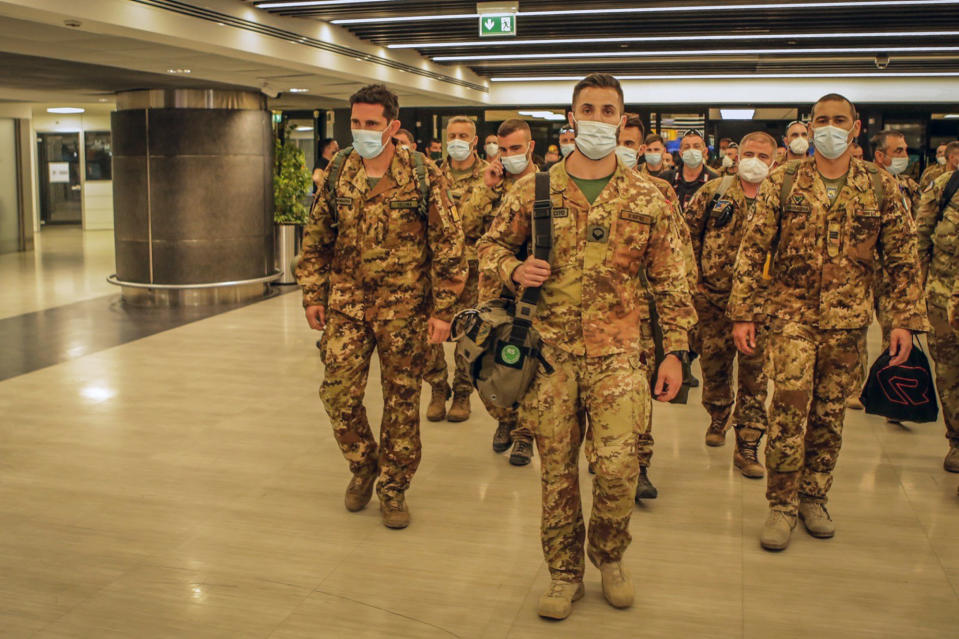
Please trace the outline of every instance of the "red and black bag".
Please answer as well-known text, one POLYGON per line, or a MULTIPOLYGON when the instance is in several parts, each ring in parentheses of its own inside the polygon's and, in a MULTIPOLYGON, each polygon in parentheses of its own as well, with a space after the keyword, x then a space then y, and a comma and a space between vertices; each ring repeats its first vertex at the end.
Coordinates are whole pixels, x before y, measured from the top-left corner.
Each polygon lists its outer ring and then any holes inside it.
POLYGON ((891 358, 887 349, 878 357, 871 367, 867 381, 860 397, 866 413, 878 415, 894 420, 921 423, 937 421, 939 412, 932 375, 927 357, 916 339, 907 361, 899 366, 890 366, 891 358))

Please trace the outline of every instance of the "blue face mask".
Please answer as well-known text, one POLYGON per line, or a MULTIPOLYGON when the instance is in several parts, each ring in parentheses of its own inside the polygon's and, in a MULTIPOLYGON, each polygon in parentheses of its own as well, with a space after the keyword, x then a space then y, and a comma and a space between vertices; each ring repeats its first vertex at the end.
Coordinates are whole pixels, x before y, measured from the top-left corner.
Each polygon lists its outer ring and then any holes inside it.
POLYGON ((662 162, 662 153, 658 153, 646 152, 644 156, 646 163, 652 166, 659 166, 662 162))
POLYGON ((387 143, 383 141, 383 135, 385 131, 375 131, 356 129, 351 129, 353 141, 352 146, 363 159, 371 159, 379 156, 383 151, 387 143))
POLYGON ((638 162, 638 155, 636 150, 623 146, 616 146, 615 152, 619 159, 625 164, 627 168, 634 168, 638 162))

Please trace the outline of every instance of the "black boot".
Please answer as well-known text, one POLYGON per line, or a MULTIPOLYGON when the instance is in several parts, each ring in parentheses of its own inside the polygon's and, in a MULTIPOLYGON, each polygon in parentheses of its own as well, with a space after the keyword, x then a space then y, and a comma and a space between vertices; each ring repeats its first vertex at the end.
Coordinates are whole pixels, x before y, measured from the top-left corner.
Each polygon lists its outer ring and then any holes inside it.
POLYGON ((648 478, 647 467, 641 466, 640 471, 635 498, 636 504, 640 503, 641 499, 656 499, 658 495, 658 491, 648 478))

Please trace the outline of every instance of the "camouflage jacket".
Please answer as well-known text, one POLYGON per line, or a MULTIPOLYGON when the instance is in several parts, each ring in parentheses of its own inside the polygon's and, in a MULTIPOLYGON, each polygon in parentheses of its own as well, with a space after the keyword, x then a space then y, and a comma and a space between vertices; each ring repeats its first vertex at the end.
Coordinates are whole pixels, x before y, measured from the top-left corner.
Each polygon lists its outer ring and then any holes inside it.
POLYGON ((946 309, 959 269, 959 190, 952 198, 943 212, 942 219, 937 222, 944 190, 953 172, 946 172, 936 179, 923 191, 917 220, 918 234, 918 249, 920 262, 926 275, 926 293, 928 303, 946 309))
POLYGON ((715 206, 711 206, 716 192, 724 178, 719 178, 710 181, 695 194, 685 212, 686 220, 692 240, 693 248, 700 276, 696 291, 719 309, 725 309, 732 289, 734 262, 740 246, 750 211, 750 206, 739 178, 734 178, 729 188, 715 206), (718 212, 727 204, 732 206, 732 216, 723 227, 717 229, 717 220, 712 214, 714 209, 718 212))
POLYGON ((420 192, 410 151, 398 147, 387 172, 372 189, 361 158, 354 150, 343 164, 336 190, 335 211, 331 211, 328 199, 330 184, 325 180, 314 201, 304 238, 301 259, 296 270, 297 279, 302 288, 304 306, 321 305, 357 319, 378 320, 402 318, 424 312, 430 307, 434 316, 447 321, 451 319, 456 302, 465 285, 468 267, 463 255, 464 241, 455 206, 450 202, 445 179, 434 164, 427 162, 427 179, 430 186, 429 218, 424 220, 418 209, 420 192))
POLYGON ((685 268, 687 282, 691 294, 695 292, 698 279, 698 272, 690 234, 681 212, 677 194, 669 182, 664 179, 637 170, 638 175, 647 180, 660 191, 669 204, 670 217, 669 215, 670 224, 681 242, 683 260, 685 268))
POLYGON ((959 278, 957 278, 949 301, 948 310, 947 308, 949 322, 954 331, 959 332, 959 278))
MULTIPOLYGON (((617 170, 592 206, 569 176, 562 161, 550 169, 553 239, 550 261, 552 274, 544 284, 534 323, 544 341, 571 354, 591 356, 640 352, 640 324, 648 319, 648 304, 640 273, 644 269, 662 322, 665 351, 688 350, 687 331, 695 324, 696 316, 685 279, 679 239, 670 229, 668 203, 651 184, 618 161, 617 170)), ((516 257, 517 250, 530 238, 535 186, 534 176, 526 176, 508 193, 491 227, 477 245, 482 269, 495 270, 503 284, 516 291, 511 275, 521 263, 516 257)))
POLYGON ((930 166, 921 174, 919 184, 922 191, 932 182, 942 175, 945 171, 945 167, 940 165, 936 162, 930 166))
POLYGON ((464 206, 473 190, 486 188, 483 179, 483 175, 488 163, 483 160, 474 151, 473 156, 474 160, 470 173, 457 179, 453 171, 449 158, 443 162, 440 168, 449 186, 450 194, 459 211, 465 238, 465 253, 468 260, 473 261, 477 260, 475 245, 486 229, 483 218, 476 215, 476 209, 464 206))
POLYGON ((889 293, 888 313, 893 327, 922 331, 928 330, 916 254, 915 226, 904 212, 898 186, 893 177, 879 170, 884 197, 877 203, 866 162, 852 159, 846 181, 832 207, 813 157, 799 163, 794 183, 784 203, 779 201, 787 167, 777 169, 762 183, 754 210, 749 217, 734 268, 732 290, 726 312, 732 321, 764 321, 768 315, 825 329, 855 329, 870 325, 874 308, 873 291, 876 277, 883 277, 883 290, 889 293), (761 296, 763 264, 769 251, 773 254, 767 291, 761 296))
POLYGON ((912 178, 903 174, 901 174, 895 177, 900 189, 904 207, 914 221, 919 209, 921 197, 921 190, 918 183, 912 178))

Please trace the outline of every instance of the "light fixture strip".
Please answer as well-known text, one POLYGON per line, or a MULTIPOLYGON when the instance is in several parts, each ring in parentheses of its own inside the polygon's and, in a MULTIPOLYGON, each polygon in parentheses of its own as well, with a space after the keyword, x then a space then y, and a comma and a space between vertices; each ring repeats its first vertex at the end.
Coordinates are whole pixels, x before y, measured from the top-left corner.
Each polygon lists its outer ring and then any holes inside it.
MULTIPOLYGON (((886 79, 892 77, 959 77, 959 72, 896 72, 852 73, 807 73, 785 74, 735 74, 651 75, 613 75, 620 80, 702 80, 719 79, 723 80, 736 79, 793 79, 816 78, 875 78, 886 79)), ((582 74, 573 76, 539 76, 517 77, 491 77, 489 82, 498 83, 566 81, 578 81, 582 79, 582 74)))
POLYGON ((255 8, 263 9, 294 8, 298 8, 319 7, 337 5, 362 4, 369 4, 373 2, 391 2, 397 0, 295 0, 291 1, 261 2, 254 4, 255 8))
POLYGON ((883 47, 830 48, 811 48, 745 49, 735 50, 729 49, 641 51, 583 52, 555 53, 437 56, 430 58, 436 62, 459 61, 565 59, 589 58, 638 57, 684 57, 707 56, 766 55, 801 55, 805 54, 882 53, 959 52, 959 46, 937 47, 883 47))

